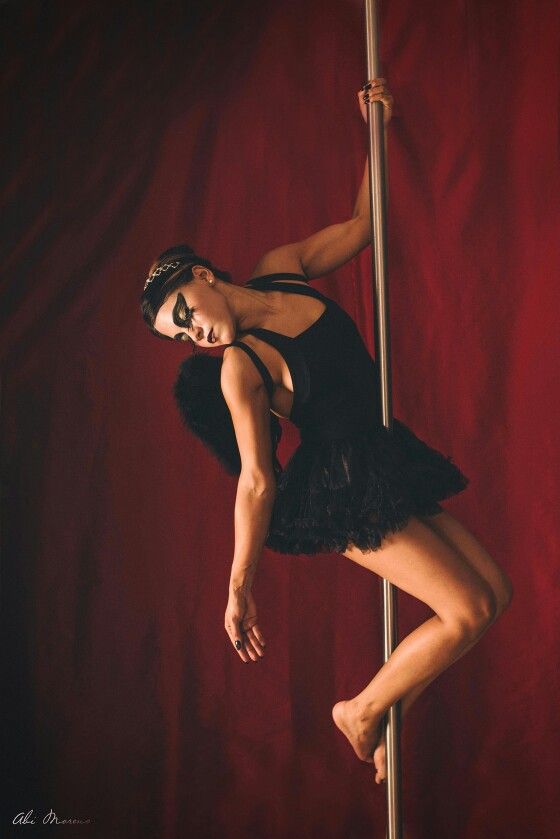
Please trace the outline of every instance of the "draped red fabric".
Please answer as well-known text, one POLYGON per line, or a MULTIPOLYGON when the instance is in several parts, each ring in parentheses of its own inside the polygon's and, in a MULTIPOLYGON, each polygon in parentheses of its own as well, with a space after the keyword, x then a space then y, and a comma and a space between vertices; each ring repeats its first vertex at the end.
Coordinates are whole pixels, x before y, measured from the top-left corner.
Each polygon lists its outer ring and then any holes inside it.
MULTIPOLYGON (((65 828, 75 837, 316 837, 338 839, 385 836, 385 793, 331 721, 331 705, 362 690, 382 662, 379 578, 339 555, 289 557, 264 550, 253 589, 268 646, 262 662, 243 664, 222 626, 234 544, 233 511, 236 483, 183 427, 171 391, 184 348, 153 338, 140 318, 139 297, 149 264, 162 249, 184 241, 244 283, 263 253, 350 217, 366 158, 366 133, 355 95, 365 81, 362 6, 355 1, 257 2, 45 3, 32 0, 0 6, 4 43, 2 102, 5 119, 2 188, 2 500, 4 689, 8 735, 2 835, 20 835, 12 822, 22 812, 39 827, 51 809, 59 819, 91 820, 65 828)), ((382 71, 396 104, 389 132, 388 240, 394 413, 428 443, 451 455, 472 481, 467 491, 443 504, 472 530, 513 579, 513 605, 471 651, 429 686, 405 721, 402 740, 404 825, 413 839, 558 836, 558 520, 558 355, 554 353, 558 311, 558 120, 560 7, 554 2, 395 0, 380 7, 382 71)), ((313 282, 354 316, 373 354, 373 313, 369 249, 335 273, 313 282)), ((431 615, 422 601, 399 594, 400 637, 431 615)), ((298 441, 297 431, 286 422, 279 457, 284 463, 298 441)))

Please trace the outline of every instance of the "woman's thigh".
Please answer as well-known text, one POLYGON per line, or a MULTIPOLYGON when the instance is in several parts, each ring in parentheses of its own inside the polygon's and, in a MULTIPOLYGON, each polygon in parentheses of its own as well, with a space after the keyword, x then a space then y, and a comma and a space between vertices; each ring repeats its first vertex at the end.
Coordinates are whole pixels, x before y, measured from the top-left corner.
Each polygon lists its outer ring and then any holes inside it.
POLYGON ((512 597, 512 585, 508 576, 470 531, 459 521, 446 511, 427 517, 418 516, 421 520, 433 530, 449 545, 482 577, 486 580, 493 590, 500 607, 505 607, 510 601, 512 597))
POLYGON ((342 554, 382 577, 409 594, 424 602, 443 620, 492 618, 496 607, 496 600, 491 586, 455 549, 420 518, 412 516, 406 526, 400 531, 386 535, 379 549, 366 551, 350 545, 342 554))

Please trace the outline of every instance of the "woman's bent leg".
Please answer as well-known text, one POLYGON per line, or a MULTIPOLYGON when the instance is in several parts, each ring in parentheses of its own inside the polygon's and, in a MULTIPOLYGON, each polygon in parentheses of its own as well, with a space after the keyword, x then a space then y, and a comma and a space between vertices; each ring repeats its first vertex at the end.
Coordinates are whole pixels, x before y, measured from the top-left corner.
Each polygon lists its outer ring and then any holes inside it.
POLYGON ((395 702, 414 689, 434 679, 478 640, 493 620, 497 607, 496 599, 491 586, 469 565, 463 561, 456 551, 426 524, 413 516, 404 529, 385 538, 381 549, 365 552, 351 545, 343 554, 388 580, 399 588, 426 603, 436 613, 401 641, 388 660, 364 689, 352 700, 337 703, 333 709, 333 719, 346 735, 360 758, 370 762, 384 712, 395 702))
MULTIPOLYGON (((446 511, 444 511, 432 516, 418 516, 419 519, 437 533, 443 541, 456 551, 460 558, 474 569, 492 587, 497 607, 491 624, 495 621, 511 603, 513 592, 511 580, 476 538, 461 522, 446 511)), ((405 717, 413 703, 433 679, 427 679, 414 688, 401 699, 401 719, 405 717)), ((464 650, 463 655, 476 643, 476 639, 464 650)))
MULTIPOLYGON (((497 604, 497 608, 492 623, 497 619, 510 604, 513 592, 510 579, 470 531, 446 511, 434 515, 417 517, 430 527, 459 554, 461 558, 483 577, 492 588, 497 604)), ((416 686, 401 698, 401 722, 405 718, 417 698, 434 679, 428 678, 416 686)), ((374 762, 377 770, 376 780, 377 784, 386 777, 384 728, 373 753, 374 762)), ((476 642, 476 638, 464 649, 459 657, 466 654, 476 642)))

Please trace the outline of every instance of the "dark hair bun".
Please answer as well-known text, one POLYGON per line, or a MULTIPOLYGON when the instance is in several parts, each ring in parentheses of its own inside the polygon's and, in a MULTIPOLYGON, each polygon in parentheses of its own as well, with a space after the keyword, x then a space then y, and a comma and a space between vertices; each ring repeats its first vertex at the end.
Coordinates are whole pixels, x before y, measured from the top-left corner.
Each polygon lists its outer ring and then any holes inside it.
MULTIPOLYGON (((220 383, 222 358, 205 354, 198 354, 189 357, 180 364, 178 376, 173 389, 175 399, 185 425, 196 435, 221 463, 229 474, 239 475, 241 470, 241 461, 234 427, 229 409, 222 392, 220 383)), ((271 413, 271 436, 275 471, 278 475, 282 468, 276 457, 276 450, 282 434, 282 429, 277 416, 271 413)))
POLYGON ((180 244, 169 248, 160 254, 157 259, 158 262, 165 259, 176 258, 182 258, 187 259, 196 258, 196 253, 188 244, 180 244))

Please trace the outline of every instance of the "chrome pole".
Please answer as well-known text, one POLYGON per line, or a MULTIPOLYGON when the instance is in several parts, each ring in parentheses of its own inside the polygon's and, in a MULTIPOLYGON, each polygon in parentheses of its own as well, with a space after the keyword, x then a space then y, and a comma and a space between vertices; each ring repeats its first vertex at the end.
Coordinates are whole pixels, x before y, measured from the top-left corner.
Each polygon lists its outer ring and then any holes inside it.
MULTIPOLYGON (((379 101, 367 104, 369 147, 369 174, 372 254, 372 279, 375 284, 376 333, 374 337, 376 358, 379 368, 381 408, 383 424, 387 429, 392 429, 392 412, 389 311, 387 265, 386 209, 387 205, 386 180, 385 137, 383 118, 383 103, 379 101)), ((386 793, 387 797, 387 839, 402 839, 401 769, 400 760, 400 701, 389 708, 384 719, 387 769, 386 793)), ((383 654, 385 663, 398 643, 397 590, 387 579, 381 579, 383 619, 383 654)), ((380 77, 377 4, 376 0, 365 0, 365 18, 367 69, 367 80, 380 77)))

